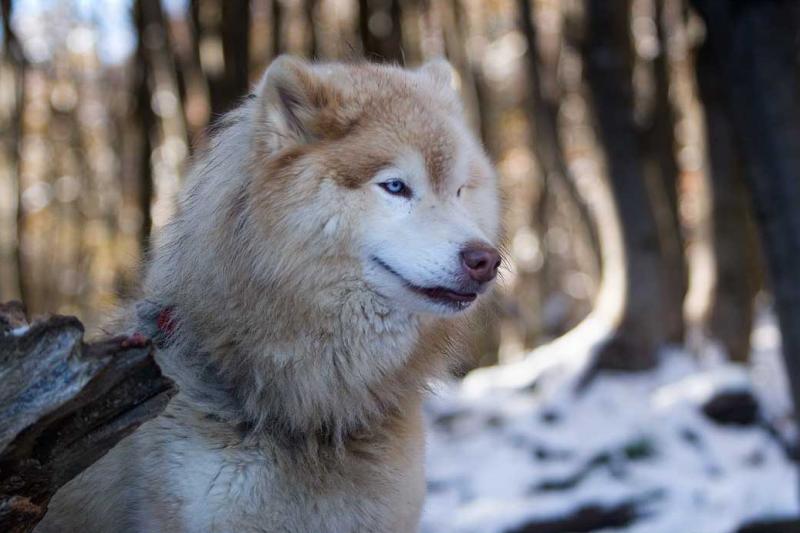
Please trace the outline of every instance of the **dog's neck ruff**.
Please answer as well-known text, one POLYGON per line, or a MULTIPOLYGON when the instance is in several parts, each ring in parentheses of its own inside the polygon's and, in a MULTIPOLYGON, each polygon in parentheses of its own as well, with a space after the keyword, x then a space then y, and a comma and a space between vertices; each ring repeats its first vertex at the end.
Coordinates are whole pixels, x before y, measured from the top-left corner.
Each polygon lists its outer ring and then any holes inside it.
MULTIPOLYGON (((291 449, 339 447, 353 438, 363 438, 389 418, 401 416, 405 397, 420 394, 428 373, 418 375, 403 368, 409 361, 419 333, 417 325, 406 325, 402 336, 412 339, 405 348, 394 344, 400 331, 388 337, 387 346, 405 353, 403 363, 395 362, 373 376, 371 382, 353 379, 354 372, 346 366, 356 357, 373 358, 372 365, 388 354, 355 348, 352 353, 335 352, 304 355, 303 361, 286 366, 271 364, 272 358, 245 352, 238 347, 229 347, 231 353, 238 353, 237 357, 249 359, 249 372, 230 372, 224 357, 216 358, 199 348, 198 332, 189 332, 190 327, 176 306, 147 303, 139 311, 142 329, 164 355, 160 360, 174 373, 179 386, 207 416, 236 427, 242 434, 256 437, 267 434, 274 440, 291 449), (300 390, 309 393, 302 402, 315 402, 315 409, 301 412, 297 405, 287 402, 300 390), (321 364, 330 364, 329 374, 314 374, 321 364), (319 357, 305 371, 310 356, 319 357), (316 398, 310 394, 322 392, 316 398)), ((353 340, 337 330, 336 350, 344 350, 353 340)))

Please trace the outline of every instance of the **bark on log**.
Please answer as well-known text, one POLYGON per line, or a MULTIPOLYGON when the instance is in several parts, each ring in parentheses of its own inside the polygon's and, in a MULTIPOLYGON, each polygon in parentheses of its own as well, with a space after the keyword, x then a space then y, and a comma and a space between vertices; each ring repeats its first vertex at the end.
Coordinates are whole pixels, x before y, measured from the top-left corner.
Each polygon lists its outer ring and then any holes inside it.
POLYGON ((142 423, 160 414, 175 391, 173 383, 162 374, 153 357, 150 342, 140 335, 116 337, 90 344, 83 342, 84 328, 75 317, 55 316, 28 325, 21 303, 0 304, 0 532, 30 532, 44 515, 50 498, 64 484, 101 457, 142 423))

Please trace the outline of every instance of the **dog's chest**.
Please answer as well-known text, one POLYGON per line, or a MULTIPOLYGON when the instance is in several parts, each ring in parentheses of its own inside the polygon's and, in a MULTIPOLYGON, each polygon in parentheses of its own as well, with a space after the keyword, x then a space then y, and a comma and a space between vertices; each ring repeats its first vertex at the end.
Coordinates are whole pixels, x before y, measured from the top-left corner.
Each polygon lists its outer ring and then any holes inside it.
POLYGON ((152 511, 143 514, 144 530, 163 531, 165 525, 177 525, 176 529, 189 532, 277 531, 352 532, 386 531, 415 532, 424 493, 424 478, 422 468, 422 435, 400 445, 400 452, 365 460, 351 457, 338 467, 312 468, 299 463, 278 446, 261 442, 258 446, 232 445, 188 432, 176 439, 173 427, 170 438, 150 440, 161 443, 161 450, 151 450, 155 464, 148 472, 149 486, 154 488, 147 506, 152 511))
MULTIPOLYGON (((178 508, 178 520, 186 531, 232 531, 234 527, 246 527, 250 521, 255 525, 264 520, 264 510, 269 509, 277 484, 276 467, 267 456, 255 450, 239 447, 210 447, 208 442, 194 438, 168 442, 164 455, 169 487, 168 491, 173 493, 166 500, 181 502, 178 508)), ((260 524, 253 529, 258 532, 260 524)))

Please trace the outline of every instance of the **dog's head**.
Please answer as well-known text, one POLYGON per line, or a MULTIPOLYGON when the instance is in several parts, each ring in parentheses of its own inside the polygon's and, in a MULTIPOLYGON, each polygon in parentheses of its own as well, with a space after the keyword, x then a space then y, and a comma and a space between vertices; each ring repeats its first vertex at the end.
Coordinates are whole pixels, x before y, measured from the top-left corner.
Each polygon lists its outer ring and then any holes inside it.
POLYGON ((465 310, 491 286, 501 262, 498 246, 500 227, 496 176, 480 145, 468 128, 452 80, 451 67, 444 61, 433 61, 414 71, 380 65, 311 64, 283 56, 272 63, 257 89, 254 134, 256 158, 251 192, 261 215, 261 229, 277 254, 296 254, 296 265, 270 266, 272 276, 293 275, 298 281, 356 279, 391 304, 415 313, 447 314, 465 310))

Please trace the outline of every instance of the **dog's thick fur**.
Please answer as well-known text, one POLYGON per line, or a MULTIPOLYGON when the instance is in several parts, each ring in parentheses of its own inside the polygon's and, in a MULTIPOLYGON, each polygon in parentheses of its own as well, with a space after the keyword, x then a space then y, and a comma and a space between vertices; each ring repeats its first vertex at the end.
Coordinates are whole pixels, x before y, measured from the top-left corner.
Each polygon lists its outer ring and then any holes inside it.
POLYGON ((380 65, 311 64, 283 56, 272 63, 254 94, 223 119, 210 147, 197 158, 175 216, 156 242, 140 299, 123 320, 127 331, 140 331, 161 339, 158 360, 181 389, 162 415, 142 427, 56 495, 38 532, 416 532, 424 493, 421 398, 426 381, 444 368, 451 336, 478 304, 441 302, 417 291, 424 287, 447 287, 468 292, 488 292, 463 277, 458 251, 473 241, 496 247, 499 236, 499 206, 495 175, 477 141, 466 127, 446 62, 436 60, 415 71, 380 65), (170 330, 156 329, 156 316, 164 309, 171 310, 170 330), (408 188, 400 195, 386 191, 386 182, 401 178, 408 188))

